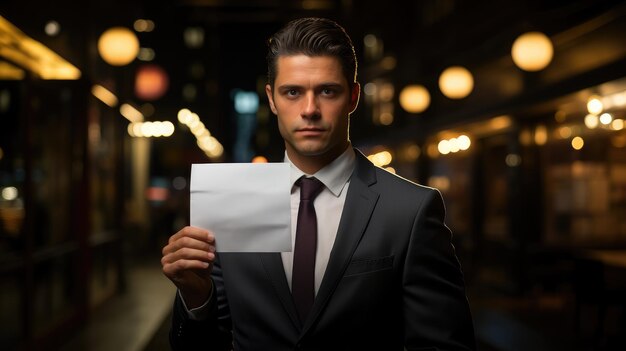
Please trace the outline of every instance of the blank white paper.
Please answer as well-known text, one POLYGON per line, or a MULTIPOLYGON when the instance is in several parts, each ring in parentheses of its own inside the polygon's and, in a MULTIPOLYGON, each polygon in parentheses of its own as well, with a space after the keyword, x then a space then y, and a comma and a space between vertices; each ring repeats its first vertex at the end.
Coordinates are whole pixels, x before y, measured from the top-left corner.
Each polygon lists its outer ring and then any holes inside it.
POLYGON ((210 230, 216 236, 216 251, 221 252, 291 252, 290 177, 288 163, 208 163, 206 164, 192 164, 190 186, 190 225, 210 230))

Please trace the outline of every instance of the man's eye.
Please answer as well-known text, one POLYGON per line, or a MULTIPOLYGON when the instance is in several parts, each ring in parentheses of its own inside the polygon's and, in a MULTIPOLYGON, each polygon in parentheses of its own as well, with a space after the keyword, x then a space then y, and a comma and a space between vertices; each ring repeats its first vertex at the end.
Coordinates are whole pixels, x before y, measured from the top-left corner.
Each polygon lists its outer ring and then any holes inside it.
POLYGON ((288 96, 296 96, 298 94, 297 90, 293 89, 288 90, 286 93, 288 96))
POLYGON ((330 95, 334 94, 334 90, 329 88, 325 88, 322 90, 322 94, 326 95, 330 95))

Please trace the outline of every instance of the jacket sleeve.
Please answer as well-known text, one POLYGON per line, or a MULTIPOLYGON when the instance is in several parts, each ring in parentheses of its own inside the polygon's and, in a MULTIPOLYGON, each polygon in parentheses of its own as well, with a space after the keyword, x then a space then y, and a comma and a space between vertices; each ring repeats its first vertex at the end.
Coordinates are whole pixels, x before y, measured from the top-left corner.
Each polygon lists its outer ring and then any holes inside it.
POLYGON ((428 189, 428 195, 417 212, 413 226, 402 278, 404 289, 403 298, 405 325, 405 344, 407 350, 476 350, 473 322, 466 294, 463 273, 452 242, 452 234, 445 224, 445 207, 440 191, 428 189))
POLYGON ((225 351, 232 350, 232 340, 231 323, 221 277, 221 270, 218 259, 213 268, 212 278, 213 280, 213 288, 210 299, 207 306, 208 312, 207 319, 200 321, 190 319, 179 294, 177 292, 174 302, 172 317, 172 323, 169 334, 169 341, 172 350, 190 350, 205 349, 225 351))

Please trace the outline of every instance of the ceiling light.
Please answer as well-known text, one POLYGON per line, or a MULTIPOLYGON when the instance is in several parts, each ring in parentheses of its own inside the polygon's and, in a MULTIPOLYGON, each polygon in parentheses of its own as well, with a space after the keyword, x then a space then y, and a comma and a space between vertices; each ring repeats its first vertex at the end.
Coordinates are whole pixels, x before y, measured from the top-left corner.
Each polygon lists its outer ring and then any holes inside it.
POLYGON ((418 113, 422 112, 427 109, 430 104, 430 95, 428 91, 424 86, 420 85, 409 85, 404 88, 401 92, 399 98, 400 104, 404 110, 410 113, 418 113))
POLYGON ((538 71, 544 69, 551 61, 553 57, 554 51, 552 43, 546 35, 540 32, 528 32, 520 36, 514 41, 511 52, 514 63, 520 68, 526 71, 538 71))
POLYGON ((128 64, 136 58, 139 51, 139 41, 136 35, 131 30, 124 27, 114 27, 105 31, 100 37, 98 41, 98 51, 103 60, 113 66, 123 66, 128 64))
POLYGON ((449 98, 454 99, 460 99, 465 97, 470 94, 474 86, 474 82, 472 74, 465 68, 461 66, 452 66, 443 71, 439 79, 439 87, 443 94, 449 98))

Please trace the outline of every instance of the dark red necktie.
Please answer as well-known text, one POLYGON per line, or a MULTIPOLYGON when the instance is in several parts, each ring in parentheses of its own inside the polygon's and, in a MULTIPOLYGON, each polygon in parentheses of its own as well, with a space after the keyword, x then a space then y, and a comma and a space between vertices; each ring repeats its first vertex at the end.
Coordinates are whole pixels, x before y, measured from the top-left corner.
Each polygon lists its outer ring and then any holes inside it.
POLYGON ((300 188, 300 201, 298 213, 293 263, 292 284, 292 293, 300 319, 304 323, 313 303, 315 294, 314 288, 315 265, 315 261, 317 242, 317 220, 315 210, 313 203, 315 198, 324 188, 324 184, 315 178, 308 178, 302 177, 296 183, 300 188))

